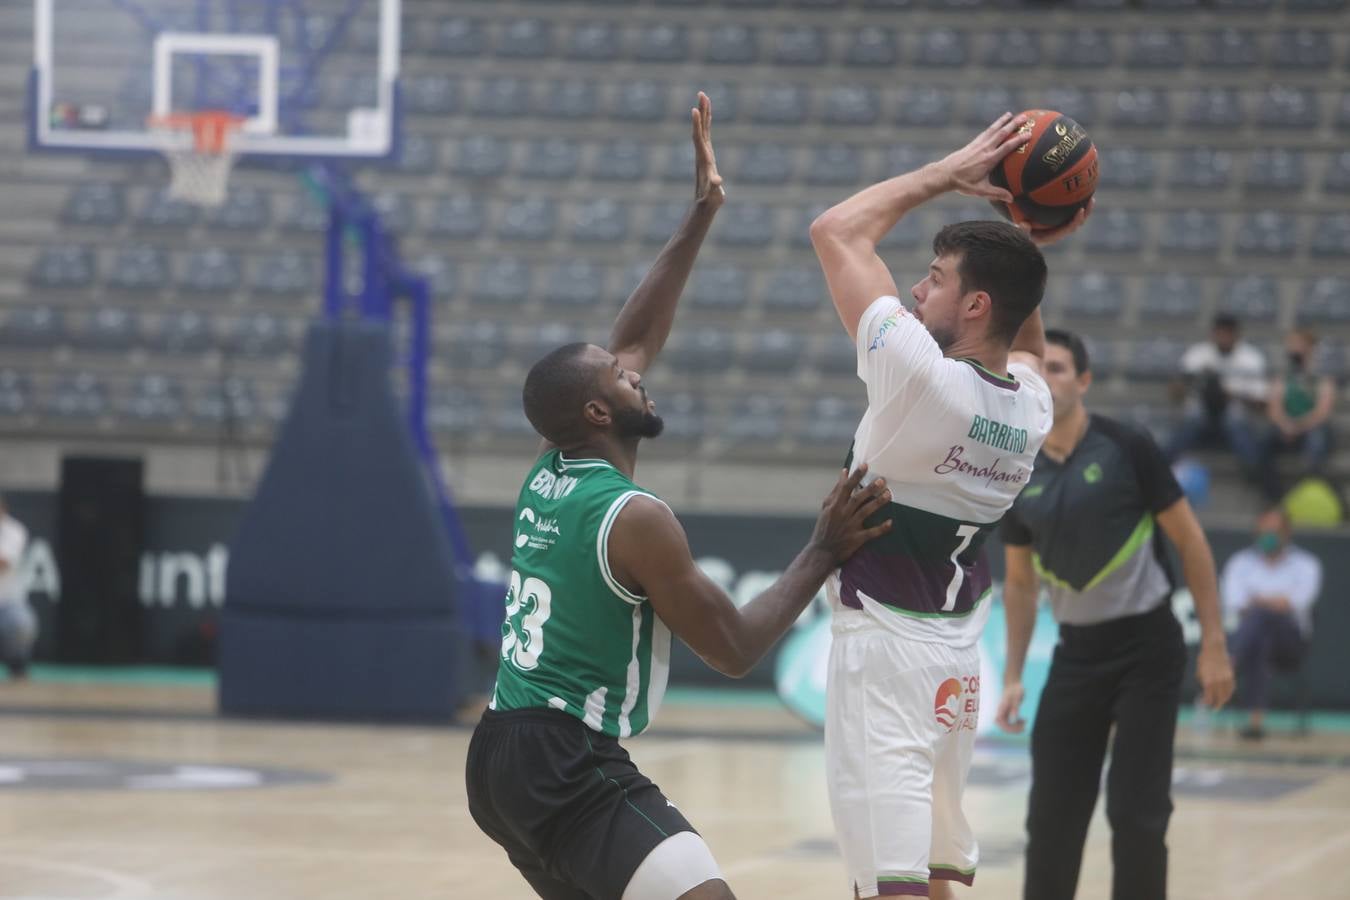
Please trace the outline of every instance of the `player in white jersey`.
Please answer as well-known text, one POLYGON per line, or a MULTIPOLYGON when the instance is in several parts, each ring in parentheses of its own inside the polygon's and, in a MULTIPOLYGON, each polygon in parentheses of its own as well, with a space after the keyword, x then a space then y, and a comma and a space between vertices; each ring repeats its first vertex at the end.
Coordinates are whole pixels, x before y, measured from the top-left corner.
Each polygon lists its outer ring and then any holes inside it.
POLYGON ((948 191, 1009 202, 1011 195, 989 183, 989 172, 1003 157, 1025 146, 1024 117, 1005 114, 964 148, 916 171, 874 185, 825 212, 811 226, 811 237, 843 325, 856 344, 859 376, 867 386, 868 408, 855 435, 852 459, 889 483, 895 499, 883 513, 894 526, 847 561, 828 585, 834 611, 826 729, 827 775, 836 829, 854 896, 952 896, 950 881, 973 882, 978 847, 960 805, 973 747, 979 700, 978 638, 988 613, 991 578, 982 545, 1029 479, 1036 454, 1053 423, 1051 395, 1039 371, 1045 336, 1038 308, 1048 272, 1038 244, 1057 240, 1082 226, 1086 209, 1064 228, 1036 234, 999 221, 965 222, 943 228, 933 240, 934 259, 925 278, 913 287, 914 312, 902 306, 894 279, 875 248, 907 212, 948 191))

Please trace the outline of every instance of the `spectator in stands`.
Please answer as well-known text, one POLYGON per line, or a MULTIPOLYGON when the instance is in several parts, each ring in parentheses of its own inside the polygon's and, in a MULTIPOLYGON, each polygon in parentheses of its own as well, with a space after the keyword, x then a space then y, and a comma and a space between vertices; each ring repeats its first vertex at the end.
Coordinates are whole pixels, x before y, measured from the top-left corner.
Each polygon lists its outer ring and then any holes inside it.
POLYGON ((27 529, 16 519, 9 514, 4 499, 0 496, 0 659, 7 667, 12 678, 19 680, 26 678, 29 657, 37 632, 36 617, 27 603, 19 583, 19 567, 27 542, 27 529))
POLYGON ((1256 477, 1260 456, 1251 418, 1265 406, 1267 394, 1264 357, 1256 347, 1240 339, 1240 324, 1234 316, 1221 314, 1214 318, 1210 339, 1191 346, 1182 357, 1180 377, 1173 383, 1173 396, 1180 401, 1188 395, 1184 418, 1168 448, 1167 457, 1171 463, 1204 441, 1223 441, 1237 457, 1249 477, 1256 477))
POLYGON ((1220 589, 1226 611, 1240 615, 1239 624, 1230 643, 1236 665, 1239 696, 1249 711, 1249 723, 1239 734, 1246 739, 1259 739, 1264 736, 1263 718, 1272 670, 1292 671, 1302 663, 1312 632, 1312 608, 1321 590, 1322 566, 1316 556, 1290 543, 1290 521, 1281 508, 1273 508, 1258 517, 1256 545, 1238 552, 1225 564, 1220 589))
POLYGON ((1331 445, 1330 419, 1336 402, 1336 380, 1315 360, 1317 337, 1308 329, 1296 329, 1286 336, 1287 369, 1283 376, 1275 380, 1269 393, 1267 412, 1271 425, 1259 446, 1262 489, 1270 502, 1277 502, 1284 493, 1275 462, 1280 451, 1302 451, 1304 474, 1318 473, 1329 456, 1331 445))

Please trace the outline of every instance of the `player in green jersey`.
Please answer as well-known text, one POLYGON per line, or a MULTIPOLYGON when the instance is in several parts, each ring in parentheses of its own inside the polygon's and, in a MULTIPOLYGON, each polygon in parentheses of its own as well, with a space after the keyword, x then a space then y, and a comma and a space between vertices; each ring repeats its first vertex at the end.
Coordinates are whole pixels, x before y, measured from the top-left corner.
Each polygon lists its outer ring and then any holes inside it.
POLYGON ((669 336, 678 300, 713 216, 725 199, 710 140, 711 107, 702 93, 692 117, 696 160, 696 202, 617 318, 607 349, 587 344, 565 345, 532 367, 522 392, 526 414, 546 443, 520 492, 499 672, 492 700, 471 741, 466 767, 470 811, 485 833, 503 847, 537 894, 550 900, 724 900, 733 896, 705 843, 674 805, 634 765, 618 740, 639 733, 652 721, 664 692, 671 633, 679 637, 712 667, 735 678, 746 673, 791 626, 834 569, 863 543, 887 531, 890 523, 867 529, 863 521, 891 499, 882 479, 860 490, 864 469, 841 475, 825 502, 812 537, 776 583, 739 610, 725 593, 696 567, 683 528, 668 506, 633 481, 639 441, 660 435, 663 424, 640 379, 669 336))

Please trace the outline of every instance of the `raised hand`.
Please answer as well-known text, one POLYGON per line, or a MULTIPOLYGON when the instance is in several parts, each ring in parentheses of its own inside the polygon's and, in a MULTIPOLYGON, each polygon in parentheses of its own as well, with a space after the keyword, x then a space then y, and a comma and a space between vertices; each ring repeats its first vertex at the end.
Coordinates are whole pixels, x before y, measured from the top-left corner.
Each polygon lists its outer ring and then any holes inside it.
POLYGON ((1030 139, 1030 129, 1023 129, 1030 121, 1026 116, 1005 113, 964 147, 953 152, 937 163, 948 181, 948 188, 966 195, 1010 203, 1014 198, 1007 190, 993 185, 989 179, 990 172, 1005 157, 1030 139))
POLYGON ((710 98, 703 92, 698 93, 698 107, 691 109, 696 169, 696 202, 709 205, 715 208, 720 207, 725 198, 722 175, 718 172, 711 137, 712 108, 710 98))
POLYGON ((1030 236, 1035 243, 1042 246, 1053 244, 1067 237, 1082 227, 1091 213, 1095 203, 1095 198, 1089 200, 1086 206, 1078 212, 1072 220, 1064 225, 1056 228, 1036 228, 1028 223, 1019 223, 1018 227, 1030 236))

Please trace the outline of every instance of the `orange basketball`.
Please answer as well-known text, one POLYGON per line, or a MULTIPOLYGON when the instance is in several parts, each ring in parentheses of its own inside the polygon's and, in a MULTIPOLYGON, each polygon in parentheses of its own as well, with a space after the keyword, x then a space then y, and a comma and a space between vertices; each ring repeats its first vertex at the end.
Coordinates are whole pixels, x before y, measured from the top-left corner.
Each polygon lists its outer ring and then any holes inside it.
POLYGON ((993 202, 994 207, 1005 217, 1017 223, 1027 222, 1037 227, 1051 228, 1066 224, 1088 203, 1094 193, 1098 176, 1097 150, 1086 132, 1076 121, 1058 112, 1038 109, 1023 112, 1030 120, 1022 129, 1031 136, 1029 142, 1011 153, 993 169, 989 178, 994 185, 1005 188, 1014 195, 1013 204, 993 202))

